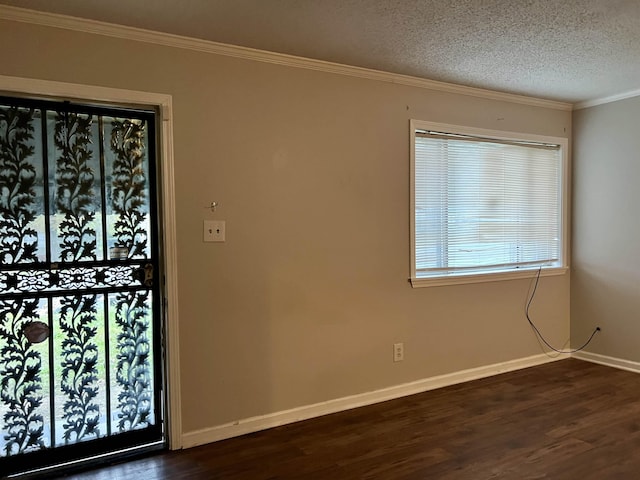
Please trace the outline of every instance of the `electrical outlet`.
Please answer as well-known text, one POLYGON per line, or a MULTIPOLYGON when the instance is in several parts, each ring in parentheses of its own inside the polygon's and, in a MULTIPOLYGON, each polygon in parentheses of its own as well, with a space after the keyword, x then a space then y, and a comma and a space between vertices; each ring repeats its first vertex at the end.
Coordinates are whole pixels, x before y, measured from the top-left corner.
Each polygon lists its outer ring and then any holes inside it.
POLYGON ((396 362, 403 361, 404 357, 404 344, 402 343, 394 343, 393 346, 393 358, 394 362, 396 362))

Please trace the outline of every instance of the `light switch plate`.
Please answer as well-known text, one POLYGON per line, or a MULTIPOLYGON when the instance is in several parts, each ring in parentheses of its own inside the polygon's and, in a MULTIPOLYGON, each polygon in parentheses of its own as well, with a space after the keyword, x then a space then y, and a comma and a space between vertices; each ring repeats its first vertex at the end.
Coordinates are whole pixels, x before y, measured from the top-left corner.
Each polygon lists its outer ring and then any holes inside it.
POLYGON ((225 221, 215 220, 217 221, 209 220, 205 220, 203 224, 203 242, 225 242, 225 221))

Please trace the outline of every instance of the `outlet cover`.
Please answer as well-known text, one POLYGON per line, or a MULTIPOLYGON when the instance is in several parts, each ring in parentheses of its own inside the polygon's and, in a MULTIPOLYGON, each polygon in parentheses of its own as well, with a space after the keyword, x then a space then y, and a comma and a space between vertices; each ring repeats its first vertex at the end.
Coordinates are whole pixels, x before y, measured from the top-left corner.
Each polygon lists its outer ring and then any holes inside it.
POLYGON ((403 361, 404 357, 404 344, 402 343, 394 343, 393 348, 393 358, 394 362, 396 362, 403 361))

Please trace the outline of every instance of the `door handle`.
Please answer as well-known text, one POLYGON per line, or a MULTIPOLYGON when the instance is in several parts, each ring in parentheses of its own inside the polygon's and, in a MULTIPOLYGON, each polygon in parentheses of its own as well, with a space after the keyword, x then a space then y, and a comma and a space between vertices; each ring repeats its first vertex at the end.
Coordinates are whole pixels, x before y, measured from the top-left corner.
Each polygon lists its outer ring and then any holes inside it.
POLYGON ((153 287, 153 265, 149 263, 145 264, 145 265, 133 270, 132 275, 134 279, 140 281, 140 283, 148 287, 153 287))

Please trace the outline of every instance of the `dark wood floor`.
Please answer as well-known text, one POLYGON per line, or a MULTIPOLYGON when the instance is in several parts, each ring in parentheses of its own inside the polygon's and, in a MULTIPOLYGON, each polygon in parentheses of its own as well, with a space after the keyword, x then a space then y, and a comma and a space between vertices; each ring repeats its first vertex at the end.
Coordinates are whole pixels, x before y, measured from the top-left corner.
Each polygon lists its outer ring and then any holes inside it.
POLYGON ((576 360, 569 359, 323 417, 178 452, 167 452, 147 458, 67 477, 74 480, 243 479, 311 479, 315 480, 388 479, 508 479, 599 480, 640 478, 640 375, 576 360))

